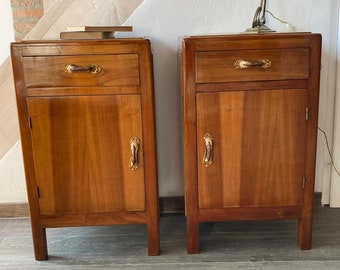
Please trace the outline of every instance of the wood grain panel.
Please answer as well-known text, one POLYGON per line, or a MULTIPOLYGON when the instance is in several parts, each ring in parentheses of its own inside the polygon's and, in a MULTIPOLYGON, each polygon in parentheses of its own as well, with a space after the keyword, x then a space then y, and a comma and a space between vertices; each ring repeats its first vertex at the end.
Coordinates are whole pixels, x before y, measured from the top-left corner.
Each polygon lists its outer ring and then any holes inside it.
POLYGON ((40 98, 28 98, 28 107, 32 125, 31 129, 35 162, 36 178, 40 191, 40 209, 42 214, 69 213, 102 212, 132 210, 145 210, 145 195, 143 161, 143 147, 139 149, 140 165, 136 171, 132 171, 129 167, 129 162, 131 155, 130 140, 133 136, 142 137, 140 97, 136 96, 95 96, 40 98))
POLYGON ((307 90, 293 90, 245 91, 219 93, 197 94, 197 112, 198 170, 199 202, 200 208, 214 208, 251 206, 302 205, 303 193, 302 183, 305 165, 306 110, 307 90), (202 140, 205 132, 209 132, 214 136, 213 157, 213 165, 209 167, 204 167, 201 161, 204 151, 202 140))

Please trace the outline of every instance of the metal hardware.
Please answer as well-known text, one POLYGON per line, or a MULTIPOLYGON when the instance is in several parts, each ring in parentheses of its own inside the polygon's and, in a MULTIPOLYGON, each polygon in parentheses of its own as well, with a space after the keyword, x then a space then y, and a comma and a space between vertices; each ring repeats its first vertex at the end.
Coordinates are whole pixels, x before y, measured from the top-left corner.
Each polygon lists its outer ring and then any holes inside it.
POLYGON ((266 21, 265 17, 266 9, 266 0, 261 0, 260 6, 257 8, 255 13, 254 16, 252 24, 252 28, 247 29, 246 32, 250 32, 253 33, 253 32, 257 33, 272 32, 276 32, 272 30, 265 25, 266 21))
POLYGON ((271 61, 267 59, 253 60, 249 60, 251 61, 239 59, 234 64, 235 68, 240 69, 246 69, 250 67, 259 67, 263 69, 267 69, 271 67, 271 61))
POLYGON ((306 183, 306 179, 307 178, 303 177, 302 182, 302 188, 305 189, 306 183))
POLYGON ((213 141, 213 137, 210 133, 206 133, 204 136, 205 154, 204 152, 203 161, 203 165, 207 167, 211 166, 212 164, 213 141))
POLYGON ((30 129, 32 129, 32 119, 29 115, 28 117, 28 124, 30 129))
POLYGON ((99 74, 101 71, 102 70, 100 66, 95 64, 91 64, 90 66, 80 66, 73 64, 66 64, 64 67, 64 72, 70 74, 80 72, 87 72, 93 74, 99 74))
POLYGON ((131 156, 129 164, 129 168, 132 170, 137 170, 139 164, 138 157, 138 151, 139 149, 140 141, 138 137, 133 137, 130 141, 131 156))
POLYGON ((309 109, 310 108, 306 107, 306 115, 305 116, 307 121, 309 118, 309 109))

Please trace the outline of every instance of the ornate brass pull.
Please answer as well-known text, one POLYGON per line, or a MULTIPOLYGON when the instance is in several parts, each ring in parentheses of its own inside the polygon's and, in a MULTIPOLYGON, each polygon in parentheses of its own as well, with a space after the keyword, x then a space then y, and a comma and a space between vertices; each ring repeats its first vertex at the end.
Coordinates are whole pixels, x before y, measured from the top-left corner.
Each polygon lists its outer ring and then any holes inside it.
POLYGON ((250 67, 259 67, 263 69, 267 69, 271 67, 271 61, 267 59, 253 60, 248 61, 246 60, 238 59, 234 64, 235 68, 240 69, 246 69, 250 67))
POLYGON ((66 64, 64 68, 64 72, 70 74, 80 72, 87 72, 93 74, 99 74, 101 71, 102 70, 100 66, 95 64, 91 64, 90 66, 80 66, 73 64, 66 64))
POLYGON ((213 137, 210 133, 206 133, 204 136, 205 154, 204 152, 203 161, 203 165, 207 167, 211 166, 212 164, 213 141, 213 137))
POLYGON ((139 164, 138 157, 138 153, 140 142, 139 138, 137 137, 133 137, 130 141, 131 157, 129 163, 129 168, 132 170, 137 170, 139 164))

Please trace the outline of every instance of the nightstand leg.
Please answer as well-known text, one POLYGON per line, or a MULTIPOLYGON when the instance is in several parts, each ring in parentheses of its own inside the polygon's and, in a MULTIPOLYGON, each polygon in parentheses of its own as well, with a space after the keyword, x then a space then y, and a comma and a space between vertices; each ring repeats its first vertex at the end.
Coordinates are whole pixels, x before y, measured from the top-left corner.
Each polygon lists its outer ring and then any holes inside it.
POLYGON ((190 217, 188 214, 187 219, 187 252, 190 254, 198 254, 199 252, 199 223, 196 217, 190 217))
POLYGON ((311 249, 312 243, 312 215, 308 213, 304 213, 303 212, 302 217, 299 221, 298 236, 298 246, 299 246, 301 250, 307 250, 311 249))
POLYGON ((147 225, 148 245, 148 255, 151 256, 156 256, 160 255, 160 245, 159 226, 159 218, 157 217, 153 217, 155 218, 150 219, 147 225))
POLYGON ((46 232, 45 228, 41 228, 37 226, 33 226, 32 224, 32 229, 33 243, 34 247, 35 259, 39 261, 48 260, 47 242, 46 237, 46 232))

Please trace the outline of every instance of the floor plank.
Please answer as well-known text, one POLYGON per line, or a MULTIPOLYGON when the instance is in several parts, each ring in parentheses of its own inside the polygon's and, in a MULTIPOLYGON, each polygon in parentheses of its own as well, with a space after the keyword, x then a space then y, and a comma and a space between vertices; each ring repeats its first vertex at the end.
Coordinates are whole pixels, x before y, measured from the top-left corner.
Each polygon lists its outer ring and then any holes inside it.
POLYGON ((26 270, 45 269, 168 269, 275 269, 340 269, 340 209, 332 209, 328 207, 315 207, 314 214, 313 249, 308 251, 301 251, 297 246, 297 221, 262 221, 240 222, 204 223, 200 225, 200 236, 201 254, 187 255, 186 248, 185 219, 184 215, 163 215, 160 219, 161 245, 161 256, 147 257, 147 242, 145 225, 91 227, 48 229, 47 234, 49 252, 50 256, 48 261, 38 262, 34 260, 29 218, 0 218, 0 269, 22 269, 26 270))

